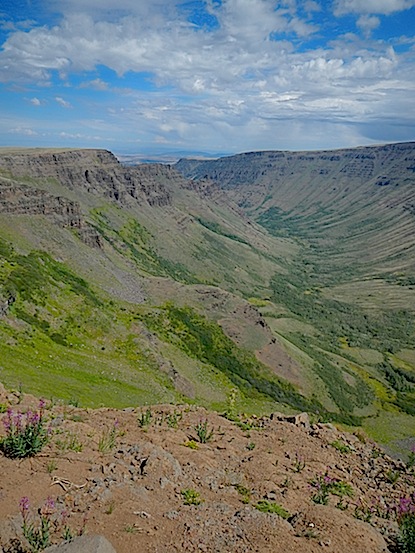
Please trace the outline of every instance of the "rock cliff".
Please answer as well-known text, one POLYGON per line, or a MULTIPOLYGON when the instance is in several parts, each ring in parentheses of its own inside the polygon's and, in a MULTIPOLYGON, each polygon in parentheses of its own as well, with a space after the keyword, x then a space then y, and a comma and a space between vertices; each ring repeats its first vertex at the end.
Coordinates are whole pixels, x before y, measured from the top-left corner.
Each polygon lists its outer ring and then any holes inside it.
POLYGON ((282 185, 287 182, 296 183, 298 179, 305 180, 311 185, 315 181, 322 182, 322 176, 326 187, 331 188, 334 180, 349 182, 355 180, 360 183, 369 181, 376 186, 397 186, 404 183, 414 183, 415 163, 415 143, 403 143, 378 146, 328 151, 302 152, 274 151, 250 152, 213 160, 204 160, 182 159, 175 166, 186 178, 211 180, 222 189, 233 189, 246 185, 271 182, 282 185))
POLYGON ((75 229, 83 242, 92 247, 102 248, 102 240, 98 233, 86 222, 82 214, 79 203, 71 201, 63 197, 55 196, 44 191, 29 186, 12 184, 4 179, 0 178, 0 213, 4 213, 12 215, 44 215, 60 226, 75 229))
POLYGON ((29 150, 17 150, 10 154, 2 154, 0 150, 0 170, 4 173, 9 174, 18 179, 54 179, 67 188, 72 190, 81 189, 92 194, 102 195, 124 205, 131 201, 142 202, 157 206, 169 205, 171 201, 170 193, 165 185, 165 181, 173 177, 180 178, 177 172, 168 166, 158 165, 131 167, 125 167, 121 165, 113 154, 104 150, 75 150, 61 151, 29 150))
POLYGON ((151 206, 166 206, 171 204, 171 191, 168 187, 184 180, 177 171, 166 165, 144 165, 136 167, 123 167, 112 153, 102 150, 67 150, 55 151, 18 149, 13 151, 0 151, 0 212, 12 215, 43 215, 62 227, 75 229, 82 240, 91 247, 102 248, 102 239, 93 227, 86 220, 87 214, 82 211, 81 204, 62 195, 54 195, 53 192, 37 188, 37 183, 54 182, 72 191, 82 191, 107 198, 123 206, 146 203, 151 206))

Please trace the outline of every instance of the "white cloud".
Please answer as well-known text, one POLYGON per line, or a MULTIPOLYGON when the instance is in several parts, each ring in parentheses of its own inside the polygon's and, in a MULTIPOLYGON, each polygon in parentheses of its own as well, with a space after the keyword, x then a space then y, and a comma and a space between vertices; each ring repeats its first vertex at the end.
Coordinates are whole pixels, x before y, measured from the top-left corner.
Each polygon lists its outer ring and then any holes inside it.
POLYGON ((72 106, 69 102, 65 100, 61 97, 55 97, 55 101, 60 105, 65 108, 71 108, 72 106))
POLYGON ((359 28, 361 28, 366 35, 369 36, 371 32, 375 29, 379 27, 380 23, 380 19, 378 17, 374 16, 366 15, 366 14, 359 17, 356 23, 359 28))
POLYGON ((306 0, 304 3, 304 10, 309 13, 316 12, 320 12, 322 9, 320 4, 313 0, 306 0))
MULTIPOLYGON (((245 149, 244 144, 255 142, 255 148, 267 147, 297 138, 301 141, 334 140, 333 144, 359 145, 359 125, 386 115, 409 126, 415 123, 408 115, 415 112, 414 98, 415 68, 412 57, 395 53, 386 43, 352 35, 338 37, 336 41, 311 49, 296 50, 301 38, 312 36, 318 25, 300 17, 296 2, 279 2, 271 0, 224 0, 221 4, 208 0, 206 5, 219 24, 209 31, 196 30, 176 8, 177 2, 172 0, 119 0, 115 12, 113 0, 53 0, 56 6, 64 7, 65 15, 55 27, 35 27, 27 32, 16 32, 6 41, 0 54, 0 81, 28 82, 51 86, 57 74, 64 77, 65 93, 56 91, 52 96, 63 107, 70 108, 70 74, 94 71, 95 78, 86 78, 76 89, 108 90, 108 94, 95 94, 95 105, 107 120, 99 122, 89 119, 79 123, 78 127, 60 128, 61 138, 81 139, 86 136, 108 139, 131 137, 131 142, 156 137, 158 142, 174 142, 216 150, 245 149), (149 72, 158 87, 169 86, 169 92, 121 89, 119 83, 105 82, 96 71, 98 65, 106 66, 121 76, 128 72, 149 72), (348 125, 343 138, 338 132, 347 120, 348 125), (313 123, 319 130, 311 139, 313 123), (83 125, 85 133, 73 132, 83 125)), ((415 4, 415 0, 338 0, 337 12, 359 14, 357 24, 367 35, 380 23, 374 13, 381 14, 415 4)), ((302 4, 308 18, 319 9, 319 3, 308 0, 302 4)))
POLYGON ((368 14, 382 14, 387 15, 392 13, 409 9, 415 6, 415 0, 338 0, 335 4, 335 15, 341 15, 349 13, 368 14))
POLYGON ((108 90, 109 87, 108 83, 107 83, 102 80, 98 78, 93 80, 84 82, 80 84, 80 88, 90 88, 96 90, 105 91, 103 90, 108 90))
POLYGON ((41 101, 36 97, 32 97, 34 98, 30 99, 31 104, 35 106, 39 106, 41 105, 41 101))
POLYGON ((14 127, 16 128, 11 128, 10 131, 11 133, 26 136, 37 136, 38 134, 37 132, 30 128, 22 127, 14 127))

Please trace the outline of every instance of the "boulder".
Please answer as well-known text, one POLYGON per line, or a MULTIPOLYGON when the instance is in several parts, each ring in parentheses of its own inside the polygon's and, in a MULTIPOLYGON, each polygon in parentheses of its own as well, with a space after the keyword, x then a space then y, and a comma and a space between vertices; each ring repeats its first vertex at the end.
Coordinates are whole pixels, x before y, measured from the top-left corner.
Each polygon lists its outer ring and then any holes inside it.
POLYGON ((102 535, 90 535, 86 534, 76 538, 69 542, 66 542, 62 544, 52 546, 44 550, 44 553, 116 553, 116 552, 111 543, 102 535))

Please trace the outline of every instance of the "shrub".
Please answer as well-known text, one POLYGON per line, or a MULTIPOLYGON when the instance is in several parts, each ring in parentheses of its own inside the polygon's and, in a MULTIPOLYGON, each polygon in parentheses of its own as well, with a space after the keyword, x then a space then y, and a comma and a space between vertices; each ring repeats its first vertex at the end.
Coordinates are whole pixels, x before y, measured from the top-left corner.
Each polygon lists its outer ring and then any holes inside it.
POLYGON ((396 484, 400 477, 400 473, 399 470, 387 470, 385 474, 385 481, 388 483, 393 485, 396 484))
POLYGON ((184 446, 195 450, 199 448, 198 444, 193 440, 189 440, 183 444, 184 446))
POLYGON ((301 473, 304 469, 306 465, 305 461, 301 455, 299 455, 296 451, 295 458, 295 459, 293 463, 293 471, 297 473, 301 473))
POLYGON ((413 446, 412 446, 411 450, 408 456, 407 467, 409 469, 415 467, 415 445, 413 446))
POLYGON ((186 505, 200 505, 203 501, 200 497, 200 493, 192 489, 186 489, 181 491, 181 494, 183 498, 185 506, 186 505))
POLYGON ((334 448, 341 453, 349 453, 353 451, 352 447, 347 444, 341 440, 336 440, 330 443, 330 445, 334 448))
POLYGON ((116 440, 118 436, 118 421, 116 420, 111 428, 105 430, 99 440, 98 444, 98 448, 99 452, 104 454, 109 452, 113 450, 116 444, 116 440))
POLYGON ((399 525, 399 532, 398 543, 400 547, 400 551, 403 553, 413 553, 415 550, 415 513, 407 513, 400 518, 399 525))
POLYGON ((269 513, 276 514, 282 518, 287 520, 290 516, 290 513, 283 508, 283 507, 276 503, 265 500, 260 500, 254 507, 258 510, 265 513, 269 513))
POLYGON ((250 502, 251 494, 251 490, 240 484, 236 484, 233 486, 241 496, 241 499, 242 503, 247 504, 250 502))
POLYGON ((409 497, 402 497, 397 508, 397 520, 399 528, 399 532, 397 542, 399 549, 399 553, 413 553, 415 550, 415 492, 409 497))
POLYGON ((194 428, 196 431, 198 439, 200 443, 206 443, 212 439, 214 434, 213 430, 209 430, 207 420, 203 420, 205 421, 200 421, 194 428))
POLYGON ((4 421, 6 435, 0 442, 0 449, 6 457, 15 458, 21 458, 32 457, 41 451, 49 440, 50 436, 50 429, 46 428, 44 418, 44 411, 45 403, 42 399, 39 404, 39 408, 36 412, 28 411, 24 415, 20 412, 14 413, 11 408, 8 409, 4 421))
POLYGON ((177 428, 179 423, 182 418, 182 413, 178 412, 174 411, 176 412, 167 415, 167 424, 169 428, 177 428))
POLYGON ((139 427, 143 428, 150 425, 153 417, 152 414, 151 410, 149 408, 144 412, 142 412, 138 418, 138 423, 139 427))
POLYGON ((81 452, 83 448, 83 444, 82 443, 75 434, 69 433, 63 438, 65 439, 60 439, 56 440, 56 445, 58 449, 62 452, 71 451, 77 452, 81 452))
POLYGON ((327 472, 323 475, 320 475, 311 481, 310 485, 315 491, 311 498, 314 503, 319 504, 327 505, 331 494, 335 495, 341 498, 345 496, 352 497, 354 494, 353 490, 350 484, 338 479, 330 477, 327 472))
POLYGON ((28 542, 32 551, 36 552, 41 551, 46 548, 51 544, 51 535, 52 517, 55 507, 54 501, 49 498, 43 507, 39 511, 40 520, 39 524, 35 524, 30 515, 30 506, 28 497, 23 497, 20 502, 20 508, 23 519, 22 530, 24 536, 28 542))
MULTIPOLYGON (((31 512, 29 498, 23 497, 20 501, 19 505, 21 514, 23 519, 22 528, 22 532, 29 544, 31 551, 35 553, 42 551, 51 545, 56 540, 72 541, 74 534, 68 523, 68 512, 64 510, 58 511, 53 498, 48 498, 42 507, 38 509, 36 517, 31 512)), ((77 533, 77 535, 82 535, 85 530, 85 521, 77 533)))

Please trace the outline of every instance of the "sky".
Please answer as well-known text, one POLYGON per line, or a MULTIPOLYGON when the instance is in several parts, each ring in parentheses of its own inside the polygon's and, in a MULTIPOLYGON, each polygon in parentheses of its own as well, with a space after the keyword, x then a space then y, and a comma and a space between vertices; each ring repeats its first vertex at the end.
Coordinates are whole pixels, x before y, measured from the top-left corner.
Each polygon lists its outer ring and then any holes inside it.
POLYGON ((0 146, 107 148, 115 153, 180 152, 232 153, 257 150, 316 150, 415 140, 415 0, 207 0, 203 1, 153 0, 0 0, 0 146))

